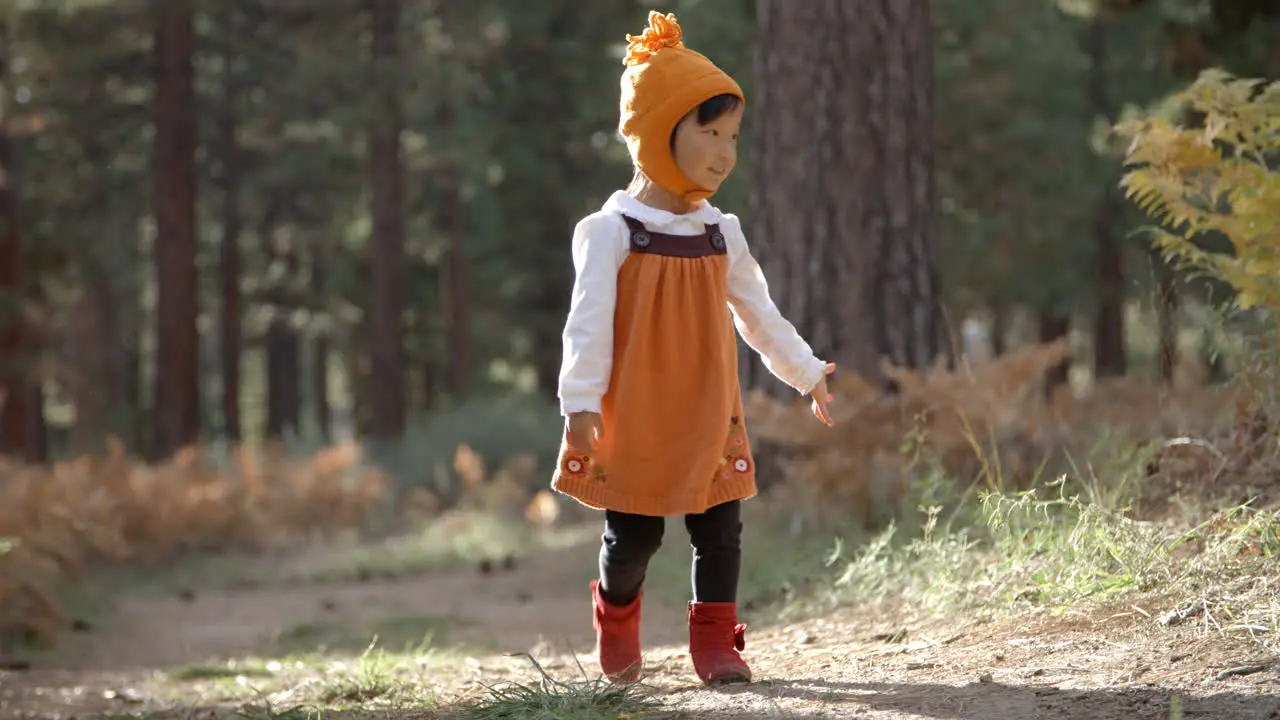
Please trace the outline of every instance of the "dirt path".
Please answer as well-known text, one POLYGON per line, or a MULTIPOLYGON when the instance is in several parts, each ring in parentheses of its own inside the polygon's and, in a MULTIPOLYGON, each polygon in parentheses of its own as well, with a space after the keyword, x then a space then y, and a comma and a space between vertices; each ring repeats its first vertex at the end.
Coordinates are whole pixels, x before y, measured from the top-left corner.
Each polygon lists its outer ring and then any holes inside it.
MULTIPOLYGON (((784 627, 751 627, 747 654, 757 672, 757 683, 714 691, 696 685, 686 654, 683 607, 672 603, 652 603, 645 608, 644 634, 651 673, 646 682, 675 709, 697 718, 751 717, 994 720, 1076 718, 1107 720, 1169 719, 1173 694, 1181 698, 1183 717, 1222 720, 1280 720, 1280 667, 1215 680, 1217 673, 1233 664, 1276 664, 1277 658, 1259 658, 1245 642, 1224 640, 1210 628, 1194 625, 1164 629, 1151 620, 1164 608, 1130 606, 1088 617, 1037 618, 986 624, 921 619, 887 608, 848 609, 784 627)), ((594 563, 594 545, 541 554, 483 573, 472 567, 397 580, 326 585, 274 586, 163 597, 131 596, 120 598, 110 619, 85 634, 70 635, 58 652, 27 671, 0 672, 0 716, 53 718, 144 709, 154 701, 109 691, 144 685, 154 670, 272 652, 289 636, 295 647, 325 638, 298 633, 297 628, 368 629, 387 619, 425 616, 438 619, 449 643, 476 649, 465 664, 423 677, 449 695, 475 691, 477 679, 488 682, 531 677, 529 662, 505 654, 532 651, 550 672, 575 673, 578 659, 591 669, 591 634, 584 581, 594 563)))
MULTIPOLYGON (((161 598, 138 596, 120 598, 110 623, 100 631, 79 637, 66 646, 53 663, 83 669, 158 668, 259 654, 278 643, 282 634, 323 626, 371 628, 388 619, 406 619, 445 630, 450 644, 493 651, 518 652, 546 643, 579 650, 590 645, 593 637, 589 621, 584 625, 583 609, 590 602, 581 576, 594 565, 594 548, 574 548, 569 551, 537 555, 518 561, 508 570, 499 562, 486 572, 471 566, 409 578, 328 584, 268 585, 261 587, 200 592, 161 598)), ((676 640, 669 630, 682 620, 676 608, 653 608, 655 622, 646 628, 653 643, 676 640)), ((288 645, 294 650, 305 649, 306 637, 297 637, 288 645)))

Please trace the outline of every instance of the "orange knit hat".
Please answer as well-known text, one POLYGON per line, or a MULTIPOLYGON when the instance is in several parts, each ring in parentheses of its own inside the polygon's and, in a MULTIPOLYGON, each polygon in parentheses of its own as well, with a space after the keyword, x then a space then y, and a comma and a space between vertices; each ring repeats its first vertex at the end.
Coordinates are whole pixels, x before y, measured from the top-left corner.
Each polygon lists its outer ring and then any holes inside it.
POLYGON ((638 37, 627 34, 628 48, 624 63, 627 67, 622 76, 619 130, 627 144, 635 165, 653 182, 694 202, 709 197, 713 192, 695 185, 677 166, 671 150, 671 136, 679 121, 703 102, 720 94, 736 94, 745 104, 745 97, 739 85, 703 55, 684 46, 681 29, 674 14, 649 13, 649 27, 638 37))

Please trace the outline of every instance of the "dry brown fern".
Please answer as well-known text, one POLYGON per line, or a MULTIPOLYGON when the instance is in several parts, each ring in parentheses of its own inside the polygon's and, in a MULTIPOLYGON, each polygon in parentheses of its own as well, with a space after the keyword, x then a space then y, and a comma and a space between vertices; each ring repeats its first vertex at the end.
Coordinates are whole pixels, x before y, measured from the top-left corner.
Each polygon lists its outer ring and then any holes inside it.
POLYGON ((965 365, 951 372, 937 367, 924 373, 893 367, 882 367, 883 374, 897 383, 898 393, 886 394, 855 374, 845 372, 833 380, 835 429, 813 423, 803 402, 780 402, 760 392, 749 393, 747 400, 748 425, 755 437, 786 448, 788 457, 779 462, 787 479, 781 492, 814 509, 870 523, 883 509, 893 509, 905 495, 915 462, 933 463, 956 481, 1006 489, 1026 486, 1047 459, 1069 452, 1085 454, 1103 433, 1122 432, 1134 440, 1177 436, 1220 437, 1235 398, 1230 389, 1183 386, 1173 393, 1159 382, 1132 377, 1105 381, 1079 394, 1066 386, 1047 399, 1042 390, 1044 373, 1064 360, 1069 351, 1065 341, 1024 347, 981 364, 965 365))
POLYGON ((0 555, 0 639, 17 636, 52 641, 66 624, 57 601, 57 588, 62 582, 79 578, 90 560, 157 564, 194 549, 271 546, 315 531, 359 527, 385 504, 391 485, 383 474, 359 466, 360 452, 354 445, 338 445, 304 458, 289 458, 277 447, 255 452, 242 447, 235 452, 232 473, 221 472, 198 447, 187 448, 165 463, 151 467, 127 456, 121 443, 113 440, 103 456, 75 458, 43 469, 0 457, 0 471, 7 480, 0 487, 0 538, 12 538, 12 547, 0 555))

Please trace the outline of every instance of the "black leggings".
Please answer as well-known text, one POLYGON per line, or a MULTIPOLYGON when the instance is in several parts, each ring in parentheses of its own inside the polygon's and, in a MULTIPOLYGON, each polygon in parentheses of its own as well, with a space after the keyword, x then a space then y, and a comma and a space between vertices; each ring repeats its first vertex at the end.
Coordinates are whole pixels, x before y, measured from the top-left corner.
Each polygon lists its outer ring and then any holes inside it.
MULTIPOLYGON (((703 513, 684 516, 693 551, 692 580, 694 600, 700 602, 735 602, 741 564, 741 538, 740 501, 734 500, 708 509, 703 513)), ((649 562, 661 545, 665 524, 665 517, 638 515, 606 510, 599 564, 602 597, 611 605, 627 605, 637 596, 643 583, 649 562)))

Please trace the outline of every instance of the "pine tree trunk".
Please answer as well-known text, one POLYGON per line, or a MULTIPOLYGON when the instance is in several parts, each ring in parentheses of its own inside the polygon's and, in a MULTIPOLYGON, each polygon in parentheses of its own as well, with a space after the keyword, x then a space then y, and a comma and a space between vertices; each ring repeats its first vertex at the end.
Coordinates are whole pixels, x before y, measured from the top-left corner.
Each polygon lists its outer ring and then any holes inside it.
MULTIPOLYGON (((447 296, 445 300, 448 320, 449 354, 449 383, 448 392, 456 398, 465 395, 469 388, 472 374, 472 346, 470 314, 469 280, 470 268, 463 236, 463 202, 461 192, 461 168, 456 166, 457 160, 453 158, 442 175, 441 184, 442 198, 440 228, 448 237, 448 251, 446 259, 446 278, 447 296)), ((440 108, 439 117, 442 134, 448 136, 456 127, 456 112, 451 102, 445 100, 440 108)))
POLYGON ((101 305, 102 294, 99 289, 103 281, 102 274, 86 263, 81 294, 67 312, 67 325, 62 346, 68 370, 61 384, 70 392, 75 409, 75 421, 69 432, 68 449, 71 454, 96 453, 101 450, 106 431, 107 399, 101 391, 108 386, 104 352, 110 347, 105 325, 110 306, 101 305))
POLYGON ((298 334, 288 320, 288 307, 276 307, 268 327, 266 339, 267 417, 265 435, 270 439, 281 439, 286 432, 296 432, 299 427, 301 396, 300 344, 298 334))
POLYGON ((1108 188, 1100 201, 1099 216, 1095 229, 1097 257, 1096 264, 1098 291, 1096 314, 1094 320, 1094 373, 1097 378, 1123 376, 1127 371, 1127 354, 1125 344, 1124 301, 1124 273, 1122 249, 1114 231, 1115 213, 1115 200, 1108 188))
POLYGON ((399 0, 366 0, 372 30, 371 53, 374 101, 369 126, 369 167, 371 178, 371 213, 372 217, 370 339, 371 364, 369 433, 373 438, 384 440, 397 438, 403 434, 406 413, 403 335, 403 316, 405 304, 405 253, 402 162, 400 136, 402 124, 399 91, 399 40, 401 5, 399 0))
MULTIPOLYGON (((315 421, 320 438, 328 442, 332 436, 332 411, 328 380, 330 361, 330 329, 320 330, 312 346, 313 358, 313 386, 315 421)), ((327 301, 329 289, 329 249, 324 239, 320 239, 314 244, 312 252, 312 288, 318 304, 323 305, 327 301)))
MULTIPOLYGON (((1050 343, 1068 336, 1071 328, 1071 319, 1069 315, 1062 314, 1047 310, 1042 310, 1039 315, 1039 342, 1044 343, 1050 343)), ((1068 360, 1063 362, 1047 371, 1045 376, 1044 387, 1046 396, 1050 396, 1059 387, 1066 384, 1069 380, 1070 364, 1068 360)))
POLYGON ((991 304, 990 308, 991 314, 990 335, 992 356, 997 359, 1007 353, 1007 347, 1009 328, 1009 306, 1003 302, 996 301, 991 304))
MULTIPOLYGON (((82 291, 72 316, 76 326, 66 334, 78 380, 75 397, 76 419, 72 443, 73 448, 89 451, 101 450, 108 434, 114 436, 131 448, 137 448, 136 430, 131 422, 138 411, 128 392, 128 329, 136 322, 133 305, 122 303, 122 297, 132 289, 131 284, 121 278, 122 271, 142 262, 137 253, 121 247, 124 243, 102 243, 97 241, 101 234, 100 223, 94 223, 87 231, 83 245, 78 249, 82 291)), ((93 167, 104 167, 111 162, 113 151, 103 134, 90 131, 83 134, 82 149, 86 161, 93 167)), ((109 188, 95 185, 83 195, 84 207, 105 220, 109 212, 109 188)), ((89 86, 85 104, 91 107, 106 101, 107 89, 104 81, 89 86)))
POLYGON ((750 241, 765 270, 774 300, 820 355, 872 380, 881 380, 881 357, 901 366, 922 368, 951 355, 944 328, 936 257, 938 222, 935 205, 932 27, 928 0, 816 0, 802 3, 762 0, 758 5, 759 41, 756 97, 750 102, 754 176, 750 241))
POLYGON ((424 409, 428 411, 435 407, 439 397, 439 390, 437 378, 437 363, 429 357, 422 365, 420 370, 421 382, 421 401, 424 409))
POLYGON ((27 418, 30 443, 26 456, 27 461, 33 463, 48 463, 50 459, 50 446, 49 429, 46 415, 44 411, 45 398, 43 385, 39 383, 30 383, 27 390, 28 396, 27 404, 29 408, 27 418))
POLYGON ((28 281, 24 272, 17 189, 14 185, 14 157, 11 137, 0 131, 0 246, 0 389, 3 393, 0 409, 0 453, 32 460, 36 452, 31 421, 31 396, 27 379, 28 364, 31 360, 31 332, 24 314, 28 281))
MULTIPOLYGON (((1103 187, 1095 208, 1094 221, 1095 256, 1098 296, 1094 324, 1094 373, 1097 378, 1120 376, 1127 372, 1127 358, 1124 333, 1124 274, 1123 249, 1115 229, 1120 206, 1113 179, 1109 179, 1103 187)), ((1090 22, 1085 31, 1085 43, 1090 65, 1089 74, 1089 116, 1109 118, 1111 113, 1107 84, 1107 57, 1106 44, 1107 22, 1099 12, 1090 22)))
POLYGON ((1160 259, 1156 258, 1158 277, 1158 290, 1157 307, 1159 338, 1159 355, 1162 381, 1172 384, 1178 360, 1177 331, 1177 321, 1179 300, 1175 275, 1172 269, 1160 259))
POLYGON ((221 298, 220 339, 220 358, 223 428, 228 442, 239 442, 241 438, 240 403, 242 336, 240 275, 241 265, 239 245, 243 220, 240 205, 242 159, 237 135, 238 113, 241 92, 240 80, 234 66, 237 57, 238 27, 234 0, 222 0, 219 34, 223 79, 218 131, 222 168, 221 183, 222 205, 222 233, 220 244, 219 285, 221 298))
POLYGON ((155 453, 162 458, 197 439, 200 418, 198 360, 200 353, 197 327, 198 295, 196 224, 196 178, 197 116, 193 57, 195 42, 192 0, 168 0, 159 4, 155 43, 157 78, 156 90, 155 259, 157 291, 157 355, 155 423, 155 453))
POLYGON ((316 428, 320 438, 327 442, 332 438, 332 410, 328 384, 330 345, 328 338, 322 335, 317 337, 313 345, 313 365, 314 369, 313 390, 315 401, 314 407, 316 428))
MULTIPOLYGON (((298 430, 300 415, 301 389, 300 343, 297 330, 293 327, 290 316, 296 308, 296 297, 293 288, 297 281, 299 265, 296 249, 290 244, 277 245, 275 241, 276 212, 268 212, 259 233, 263 254, 274 267, 274 284, 264 289, 263 297, 271 314, 265 337, 265 364, 267 411, 265 434, 268 439, 281 439, 285 433, 298 430)), ((272 209, 283 209, 278 205, 273 205, 272 209)))

